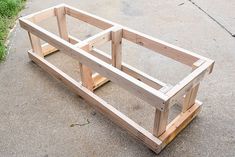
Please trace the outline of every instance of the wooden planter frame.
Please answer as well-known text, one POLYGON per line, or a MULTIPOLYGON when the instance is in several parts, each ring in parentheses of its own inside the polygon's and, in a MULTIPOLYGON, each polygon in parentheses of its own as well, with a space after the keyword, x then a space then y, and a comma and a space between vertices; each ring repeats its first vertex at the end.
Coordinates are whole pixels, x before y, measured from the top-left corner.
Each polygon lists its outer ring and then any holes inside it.
POLYGON ((29 57, 44 70, 64 83, 77 94, 86 100, 87 102, 131 134, 142 142, 155 152, 158 153, 169 143, 173 140, 180 131, 188 125, 195 116, 199 113, 202 103, 195 99, 196 97, 200 82, 208 74, 212 72, 214 61, 194 53, 175 46, 131 29, 112 22, 64 4, 63 4, 20 18, 20 26, 28 31, 32 47, 28 52, 29 57), (154 51, 188 66, 192 67, 192 72, 181 81, 174 86, 170 86, 122 62, 122 38, 154 51), (126 116, 93 93, 93 90, 106 83, 108 81, 112 81, 148 103, 156 108, 153 133, 151 133, 126 116), (81 82, 76 81, 43 58, 47 55, 57 51, 59 50, 79 61, 80 65, 81 78, 81 82), (104 30, 97 34, 82 41, 69 35, 66 26, 66 15, 68 15, 104 30), (36 25, 36 23, 51 17, 57 17, 59 31, 60 37, 36 25), (168 124, 168 117, 169 109, 177 102, 181 102, 182 106, 182 112, 172 121, 168 124), (105 43, 112 40, 112 55, 110 56, 94 47, 105 43), (46 44, 41 45, 40 39, 46 41, 46 44), (92 75, 92 71, 98 72, 92 75))

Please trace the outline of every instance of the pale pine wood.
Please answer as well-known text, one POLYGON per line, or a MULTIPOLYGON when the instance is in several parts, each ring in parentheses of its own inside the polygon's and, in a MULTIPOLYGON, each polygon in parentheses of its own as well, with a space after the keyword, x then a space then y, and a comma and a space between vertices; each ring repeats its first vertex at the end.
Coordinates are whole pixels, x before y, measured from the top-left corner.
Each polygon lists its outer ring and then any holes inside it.
MULTIPOLYGON (((186 112, 190 107, 191 109, 191 106, 193 106, 196 100, 197 93, 199 88, 200 83, 197 84, 197 85, 189 90, 190 91, 186 93, 183 103, 182 108, 182 112, 186 112)), ((206 61, 202 60, 199 60, 193 64, 193 66, 192 71, 193 71, 203 64, 206 61)))
POLYGON ((196 101, 196 103, 189 109, 185 112, 178 115, 173 121, 168 124, 165 132, 158 138, 162 141, 161 148, 162 149, 168 144, 184 129, 199 113, 200 112, 202 103, 198 101, 196 101))
POLYGON ((42 57, 44 57, 43 52, 42 54, 42 49, 40 39, 36 36, 33 34, 29 32, 28 33, 31 44, 33 52, 37 54, 42 57))
POLYGON ((88 46, 88 47, 87 51, 91 51, 95 47, 99 46, 105 43, 106 43, 111 40, 111 31, 115 28, 113 27, 110 28, 105 30, 101 32, 100 32, 97 34, 82 41, 77 44, 74 45, 77 46, 83 49, 83 47, 88 46))
MULTIPOLYGON (((93 91, 93 87, 94 85, 92 77, 92 71, 89 67, 85 65, 80 62, 79 65, 80 71, 80 75, 82 83, 83 86, 92 91, 93 91)), ((89 47, 86 46, 82 48, 84 48, 84 50, 89 51, 89 47)))
POLYGON ((57 17, 57 22, 59 31, 60 37, 67 41, 69 41, 68 33, 66 24, 66 20, 65 7, 58 7, 56 8, 55 9, 55 13, 57 17))
MULTIPOLYGON (((161 81, 152 77, 141 71, 125 63, 122 63, 122 67, 121 70, 129 75, 142 82, 143 82, 148 85, 156 89, 159 89, 163 87, 166 87, 167 85, 161 81)), ((111 64, 111 59, 110 55, 109 55, 102 51, 98 49, 94 48, 91 52, 90 50, 89 53, 105 62, 109 64, 111 64)), ((79 42, 81 42, 82 41, 72 36, 69 36, 69 39, 70 43, 75 44, 76 44, 79 42)), ((57 49, 54 49, 54 47, 50 46, 45 53, 47 55, 54 52, 54 51, 58 51, 57 49), (51 50, 55 50, 53 51, 51 50)), ((85 49, 86 49, 83 45, 82 47, 85 49)), ((78 46, 80 45, 75 45, 78 46)))
POLYGON ((182 108, 182 112, 186 112, 189 108, 195 104, 197 93, 199 88, 199 84, 197 85, 191 89, 190 90, 186 95, 184 101, 182 108))
POLYGON ((28 53, 30 58, 36 63, 43 69, 46 71, 51 75, 61 81, 65 84, 73 91, 80 96, 86 100, 87 102, 113 121, 118 125, 123 128, 136 138, 140 140, 145 144, 151 149, 154 151, 158 152, 160 148, 159 147, 162 143, 159 139, 155 137, 149 132, 129 118, 119 111, 110 105, 102 99, 76 81, 66 74, 44 59, 39 57, 38 55, 33 53, 29 51, 28 53))
POLYGON ((20 19, 20 25, 27 30, 34 33, 42 39, 58 49, 63 50, 62 52, 76 59, 81 63, 91 68, 99 73, 103 76, 109 79, 130 92, 152 105, 160 110, 165 110, 165 106, 164 102, 169 99, 168 96, 157 90, 140 81, 139 81, 114 67, 86 52, 65 41, 54 34, 38 26, 31 22, 24 19, 20 19))
POLYGON ((154 126, 153 131, 153 135, 157 137, 164 133, 165 132, 168 121, 169 110, 161 111, 157 109, 155 111, 154 126))
POLYGON ((44 57, 48 55, 58 51, 59 50, 47 43, 44 43, 46 44, 41 45, 42 49, 42 52, 44 57))
POLYGON ((85 22, 95 26, 101 29, 107 29, 113 26, 112 22, 109 21, 94 15, 78 9, 67 5, 65 5, 66 14, 68 14, 68 15, 85 22))
POLYGON ((79 10, 66 5, 62 4, 20 19, 20 25, 29 32, 33 50, 28 53, 30 58, 47 72, 61 81, 105 115, 132 134, 132 135, 140 140, 158 154, 167 144, 173 140, 176 136, 199 112, 202 104, 196 100, 195 101, 200 82, 204 76, 212 72, 214 61, 191 52, 138 32, 85 12, 79 10), (155 51, 159 53, 189 66, 193 67, 193 71, 179 83, 173 87, 158 80, 122 62, 121 55, 121 43, 122 37, 130 41, 155 51), (110 80, 131 92, 155 107, 156 111, 154 121, 153 135, 120 112, 108 104, 99 97, 95 95, 92 91, 104 84, 110 80), (77 82, 41 57, 43 57, 58 50, 62 50, 66 54, 76 59, 80 62, 81 74, 81 83, 77 82), (68 14, 83 21, 105 30, 83 41, 79 40, 67 34, 65 14, 68 14), (58 24, 61 38, 34 24, 54 15, 57 15, 58 24), (181 113, 171 122, 167 126, 168 120, 169 108, 177 101, 182 99, 183 96, 187 102, 181 113), (95 47, 112 40, 112 57, 97 49, 95 47), (48 43, 40 45, 40 38, 48 43), (99 72, 92 76, 92 70, 99 72))
POLYGON ((192 66, 194 62, 196 62, 199 58, 194 55, 193 55, 190 53, 185 53, 181 51, 183 50, 178 50, 175 46, 171 45, 160 40, 146 35, 145 34, 134 31, 128 28, 124 29, 123 30, 123 38, 142 46, 152 50, 163 55, 180 62, 189 66, 192 66))
POLYGON ((169 100, 167 102, 169 103, 169 107, 170 107, 176 103, 174 102, 180 101, 185 93, 186 93, 192 88, 196 86, 206 75, 210 73, 212 68, 213 68, 214 62, 215 61, 210 60, 205 62, 202 65, 196 69, 191 73, 187 76, 181 81, 166 93, 167 96, 169 96, 169 100))
POLYGON ((90 68, 80 63, 79 64, 80 69, 80 73, 82 84, 83 86, 92 91, 93 91, 93 85, 92 72, 90 68))
POLYGON ((122 28, 118 28, 118 27, 114 30, 112 30, 112 65, 117 68, 120 69, 121 69, 122 65, 122 28))
MULTIPOLYGON (((27 16, 23 17, 23 19, 27 19, 33 22, 38 23, 42 21, 51 17, 54 17, 55 15, 54 7, 52 7, 47 9, 34 13, 35 14, 31 14, 27 16)), ((60 4, 58 7, 61 6, 60 4)))
POLYGON ((92 75, 93 83, 93 90, 95 90, 102 86, 103 85, 110 81, 111 80, 109 80, 106 78, 97 73, 96 73, 92 75))

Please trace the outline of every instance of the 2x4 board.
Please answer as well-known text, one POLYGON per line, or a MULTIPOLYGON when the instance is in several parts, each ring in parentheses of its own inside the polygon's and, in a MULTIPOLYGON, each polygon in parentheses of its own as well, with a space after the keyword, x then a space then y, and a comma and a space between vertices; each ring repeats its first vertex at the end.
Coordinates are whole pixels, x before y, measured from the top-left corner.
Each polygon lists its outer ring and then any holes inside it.
POLYGON ((32 48, 33 49, 28 51, 29 58, 50 74, 61 81, 77 94, 86 100, 90 104, 132 135, 138 139, 155 152, 158 153, 169 143, 175 138, 177 134, 191 122, 198 114, 201 108, 202 103, 196 100, 197 93, 200 83, 206 75, 212 72, 214 61, 194 53, 131 29, 69 6, 65 4, 61 4, 24 17, 20 18, 20 25, 28 32, 32 48), (154 51, 192 68, 191 73, 174 86, 170 86, 122 62, 122 38, 154 51), (155 117, 153 120, 154 125, 152 133, 148 131, 93 93, 93 91, 108 81, 113 82, 155 107, 155 117), (58 68, 47 61, 44 57, 59 50, 79 61, 80 66, 81 82, 77 82, 58 68), (66 16, 70 16, 102 29, 103 31, 82 41, 68 34, 66 20, 66 16), (56 17, 60 37, 54 34, 37 25, 37 23, 51 17, 56 17), (168 122, 169 109, 178 101, 182 101, 182 111, 173 121, 168 122), (110 56, 95 47, 111 41, 112 51, 110 56), (41 44, 40 40, 46 41, 46 44, 41 44), (92 74, 95 70, 96 74, 92 74))

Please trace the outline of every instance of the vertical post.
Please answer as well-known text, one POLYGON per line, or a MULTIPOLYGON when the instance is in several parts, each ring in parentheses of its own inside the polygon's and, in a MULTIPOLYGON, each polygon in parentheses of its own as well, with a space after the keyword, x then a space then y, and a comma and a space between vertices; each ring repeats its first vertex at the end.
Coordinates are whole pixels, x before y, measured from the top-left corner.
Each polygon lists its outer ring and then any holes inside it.
MULTIPOLYGON (((57 21, 60 37, 67 41, 69 41, 68 30, 67 32, 66 18, 65 7, 57 7, 59 8, 55 8, 55 13, 57 17, 57 21)), ((80 73, 82 84, 85 87, 92 91, 93 91, 93 87, 92 70, 90 68, 80 63, 79 62, 80 73)), ((84 49, 85 51, 89 51, 88 49, 84 49)))
MULTIPOLYGON (((157 137, 158 137, 163 134, 166 130, 166 129, 168 122, 169 109, 168 108, 163 111, 161 111, 157 109, 155 109, 155 116, 154 120, 153 135, 157 137)), ((165 92, 164 90, 166 89, 162 88, 159 90, 164 93, 165 92)))
POLYGON ((157 137, 164 133, 166 129, 166 127, 168 123, 168 121, 169 109, 164 110, 166 111, 161 111, 157 109, 156 109, 155 113, 154 126, 153 131, 153 135, 157 137))
POLYGON ((122 29, 117 27, 113 30, 112 31, 112 36, 111 34, 112 38, 112 65, 117 68, 120 69, 121 69, 122 61, 122 29))
POLYGON ((197 85, 189 90, 189 91, 185 96, 182 108, 182 111, 183 113, 187 111, 190 107, 194 105, 196 98, 199 87, 199 84, 197 85))
MULTIPOLYGON (((42 57, 44 57, 42 50, 40 39, 41 38, 39 38, 30 32, 28 32, 29 37, 31 45, 33 52, 42 57)), ((34 18, 33 20, 32 18, 32 22, 35 22, 34 18)))
POLYGON ((65 7, 58 7, 56 8, 55 9, 55 13, 57 17, 57 22, 59 31, 60 37, 67 41, 69 41, 68 32, 67 30, 66 19, 65 7))
MULTIPOLYGON (((182 110, 183 114, 185 112, 195 104, 195 102, 196 98, 200 83, 198 84, 194 87, 189 90, 186 94, 183 102, 182 110)), ((192 71, 194 70, 202 64, 203 64, 203 62, 205 61, 199 60, 193 64, 192 71)))
MULTIPOLYGON (((93 91, 94 84, 92 76, 92 70, 88 67, 85 65, 81 63, 79 63, 80 73, 82 84, 85 87, 91 91, 93 91)), ((89 46, 84 46, 83 47, 82 49, 85 51, 89 51, 89 46)), ((85 45, 88 43, 84 43, 84 45, 85 45)))
POLYGON ((80 63, 79 64, 80 70, 80 74, 83 87, 84 86, 90 90, 93 91, 93 85, 92 72, 90 68, 80 63))

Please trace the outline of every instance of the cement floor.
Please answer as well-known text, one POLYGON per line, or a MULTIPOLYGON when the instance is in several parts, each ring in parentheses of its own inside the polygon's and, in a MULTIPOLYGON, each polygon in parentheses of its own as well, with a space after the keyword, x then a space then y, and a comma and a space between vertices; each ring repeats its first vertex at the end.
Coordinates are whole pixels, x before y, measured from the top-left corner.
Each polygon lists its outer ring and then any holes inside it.
MULTIPOLYGON (((18 23, 10 37, 9 54, 6 60, 0 64, 0 156, 6 157, 15 156, 19 157, 84 156, 156 156, 153 152, 105 117, 97 112, 76 95, 29 60, 26 52, 30 47, 27 32, 20 28, 18 23), (70 127, 72 123, 86 123, 88 118, 90 123, 81 127, 77 126, 70 127)), ((162 0, 158 1, 152 0, 145 1, 103 0, 91 1, 83 0, 77 1, 67 0, 35 1, 29 0, 21 14, 23 16, 60 3, 65 3, 145 33, 210 58, 216 61, 214 72, 204 80, 201 86, 198 97, 204 104, 202 111, 196 119, 172 142, 158 156, 223 156, 230 157, 235 156, 235 107, 234 102, 235 94, 235 39, 190 2, 186 0, 162 0)), ((183 65, 128 42, 124 40, 123 55, 124 61, 167 83, 175 84, 185 76, 191 70, 183 65)), ((153 123, 154 109, 144 102, 133 96, 113 83, 110 83, 96 91, 97 94, 140 124, 151 131, 153 123)), ((194 0, 198 5, 205 10, 235 34, 235 19, 234 15, 235 3, 231 1, 194 0)), ((48 57, 49 61, 62 69, 74 78, 79 80, 78 62, 59 52, 48 57)), ((100 31, 81 22, 76 23, 72 18, 68 19, 70 33, 82 39, 100 31)), ((56 33, 55 19, 42 22, 42 26, 56 33)), ((110 49, 107 45, 100 48, 110 53, 110 49)))

